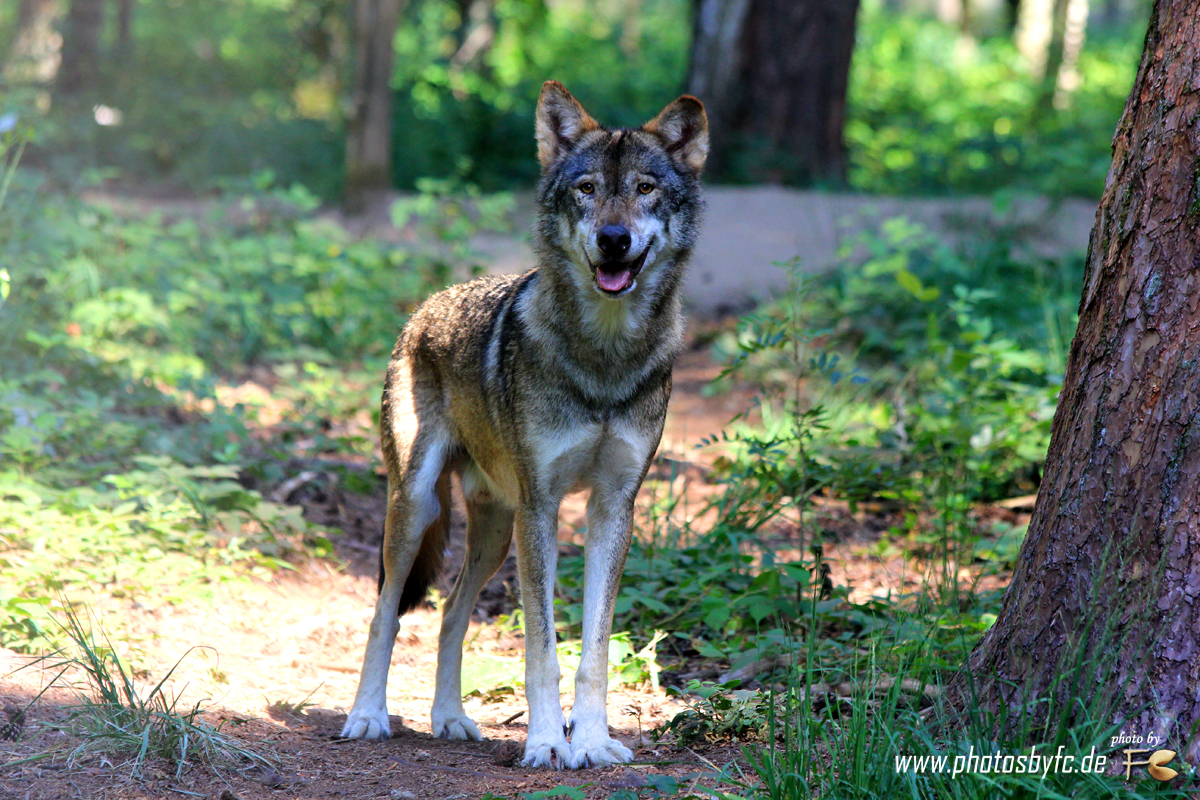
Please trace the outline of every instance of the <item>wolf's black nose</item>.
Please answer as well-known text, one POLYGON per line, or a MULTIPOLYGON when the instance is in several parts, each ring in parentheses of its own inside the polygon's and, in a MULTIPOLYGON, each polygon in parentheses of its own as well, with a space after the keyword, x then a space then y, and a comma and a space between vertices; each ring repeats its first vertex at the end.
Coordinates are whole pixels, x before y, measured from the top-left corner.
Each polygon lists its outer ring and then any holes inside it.
POLYGON ((608 258, 623 258, 628 252, 631 245, 631 234, 625 227, 618 225, 605 225, 597 235, 597 245, 603 255, 608 258))

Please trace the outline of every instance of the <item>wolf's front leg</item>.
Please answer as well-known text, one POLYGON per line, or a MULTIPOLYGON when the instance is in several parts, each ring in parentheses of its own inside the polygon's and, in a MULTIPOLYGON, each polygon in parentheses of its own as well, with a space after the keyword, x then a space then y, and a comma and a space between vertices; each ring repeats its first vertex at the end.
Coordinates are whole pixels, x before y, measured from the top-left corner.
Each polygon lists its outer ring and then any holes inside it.
POLYGON ((522 507, 516 515, 516 537, 521 598, 524 617, 526 660, 526 692, 529 709, 529 723, 526 749, 523 763, 528 766, 549 766, 559 768, 569 765, 570 747, 566 738, 559 691, 560 671, 557 655, 553 611, 553 590, 557 557, 557 503, 536 508, 522 507))
POLYGON ((596 488, 588 503, 588 531, 585 546, 585 584, 584 591, 582 657, 576 676, 575 701, 571 716, 571 768, 581 768, 629 762, 632 758, 631 750, 609 735, 606 701, 608 678, 608 649, 616 597, 620 579, 630 542, 633 511, 632 495, 622 496, 596 488))
POLYGON ((387 677, 393 648, 399 628, 399 619, 396 612, 403 581, 388 581, 379 596, 370 628, 360 680, 353 706, 341 733, 341 737, 352 738, 385 739, 390 736, 390 727, 386 704, 387 677))

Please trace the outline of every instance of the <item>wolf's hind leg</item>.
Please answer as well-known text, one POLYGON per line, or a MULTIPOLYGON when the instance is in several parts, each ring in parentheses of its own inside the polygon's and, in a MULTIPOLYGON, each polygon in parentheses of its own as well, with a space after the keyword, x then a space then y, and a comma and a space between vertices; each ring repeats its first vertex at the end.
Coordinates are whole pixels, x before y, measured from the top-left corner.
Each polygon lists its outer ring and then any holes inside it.
POLYGON ((462 569, 444 607, 439 643, 435 697, 432 709, 432 733, 439 738, 481 740, 482 736, 477 726, 466 714, 462 703, 461 680, 462 644, 479 591, 505 560, 511 543, 514 511, 487 496, 466 498, 467 516, 467 545, 462 569))
POLYGON ((381 565, 383 579, 369 633, 360 680, 353 707, 342 730, 342 737, 385 739, 391 734, 386 705, 387 676, 399 623, 398 612, 405 587, 418 557, 443 546, 449 514, 448 498, 449 474, 446 468, 450 447, 449 438, 428 432, 402 448, 403 460, 397 460, 397 468, 389 470, 388 506, 384 529, 381 565), (423 547, 425 538, 431 541, 423 547))

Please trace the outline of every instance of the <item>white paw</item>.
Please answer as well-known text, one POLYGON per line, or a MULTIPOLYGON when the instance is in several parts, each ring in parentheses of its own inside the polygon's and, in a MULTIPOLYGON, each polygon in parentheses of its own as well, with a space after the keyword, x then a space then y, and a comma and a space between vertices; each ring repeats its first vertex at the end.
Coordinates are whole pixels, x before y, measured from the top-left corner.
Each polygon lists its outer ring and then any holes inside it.
POLYGON ((550 767, 556 769, 562 769, 570 764, 571 748, 564 735, 560 733, 558 737, 548 736, 530 736, 527 741, 524 758, 522 762, 524 766, 539 767, 550 767))
POLYGON ((390 729, 389 720, 386 708, 366 711, 355 708, 350 713, 341 733, 342 738, 388 739, 390 735, 390 729))
POLYGON ((573 769, 581 769, 589 767, 604 767, 613 764, 631 762, 633 755, 632 751, 617 740, 607 736, 585 737, 577 734, 572 737, 569 767, 573 769))
POLYGON ((481 741, 483 737, 475 723, 465 715, 457 714, 442 718, 434 717, 432 721, 432 731, 435 737, 444 739, 481 741))

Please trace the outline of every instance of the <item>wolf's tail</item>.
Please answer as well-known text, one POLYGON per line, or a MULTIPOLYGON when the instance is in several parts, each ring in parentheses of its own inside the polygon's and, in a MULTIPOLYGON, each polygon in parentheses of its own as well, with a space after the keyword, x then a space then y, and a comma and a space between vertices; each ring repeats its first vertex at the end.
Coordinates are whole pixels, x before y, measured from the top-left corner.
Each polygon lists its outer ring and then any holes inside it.
MULTIPOLYGON (((423 533, 419 549, 406 578, 397 609, 397 615, 402 616, 420 605, 425 599, 429 589, 440 575, 449 536, 450 512, 449 473, 437 482, 437 493, 440 504, 440 511, 423 533)), ((378 590, 382 590, 385 578, 384 547, 381 546, 379 559, 378 590)))

